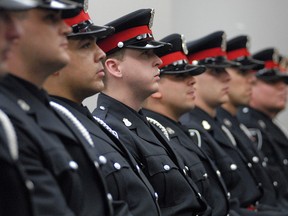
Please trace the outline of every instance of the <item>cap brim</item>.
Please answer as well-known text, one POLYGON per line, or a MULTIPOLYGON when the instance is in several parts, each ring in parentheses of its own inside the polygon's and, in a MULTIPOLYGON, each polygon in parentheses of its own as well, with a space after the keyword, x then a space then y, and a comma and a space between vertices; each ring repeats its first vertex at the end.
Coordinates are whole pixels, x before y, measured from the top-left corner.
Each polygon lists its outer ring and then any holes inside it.
POLYGON ((110 35, 114 32, 115 29, 113 27, 107 26, 97 26, 93 24, 86 28, 85 27, 85 31, 76 33, 74 32, 71 33, 67 36, 70 37, 81 36, 92 35, 98 38, 98 39, 102 39, 110 35))
POLYGON ((158 51, 164 52, 170 50, 172 47, 173 46, 169 43, 162 42, 153 40, 146 40, 142 41, 124 46, 127 48, 136 49, 140 49, 145 50, 154 49, 158 51))
POLYGON ((172 68, 174 69, 167 67, 160 70, 160 74, 168 74, 166 75, 172 74, 170 75, 183 74, 188 73, 193 76, 199 75, 205 72, 206 71, 206 67, 204 66, 196 66, 189 64, 187 64, 183 67, 178 67, 176 66, 172 68))
POLYGON ((62 14, 62 18, 70 18, 75 16, 79 14, 80 13, 83 6, 84 5, 68 0, 51 0, 50 2, 42 3, 38 3, 38 7, 40 8, 47 9, 55 10, 59 10, 63 11, 62 14))
POLYGON ((247 70, 260 70, 264 68, 264 63, 261 61, 251 58, 243 58, 245 59, 237 60, 235 61, 238 62, 242 65, 239 66, 240 69, 247 70))
POLYGON ((268 70, 263 73, 262 74, 261 70, 256 73, 257 80, 258 79, 259 79, 269 82, 274 82, 282 80, 283 81, 287 84, 288 84, 288 76, 287 74, 283 74, 280 72, 276 70, 268 70))
POLYGON ((198 62, 199 65, 203 65, 209 68, 220 68, 235 67, 239 67, 240 65, 239 63, 232 61, 230 61, 225 58, 221 57, 216 57, 218 58, 207 58, 203 60, 198 61, 198 62))
POLYGON ((288 76, 279 76, 267 77, 261 76, 263 77, 257 77, 257 79, 260 79, 267 82, 276 82, 281 80, 285 82, 287 85, 288 83, 288 76))
POLYGON ((35 8, 37 6, 37 2, 32 0, 1 0, 0 3, 0 8, 2 8, 6 10, 10 10, 14 11, 21 10, 27 10, 33 8, 35 8))

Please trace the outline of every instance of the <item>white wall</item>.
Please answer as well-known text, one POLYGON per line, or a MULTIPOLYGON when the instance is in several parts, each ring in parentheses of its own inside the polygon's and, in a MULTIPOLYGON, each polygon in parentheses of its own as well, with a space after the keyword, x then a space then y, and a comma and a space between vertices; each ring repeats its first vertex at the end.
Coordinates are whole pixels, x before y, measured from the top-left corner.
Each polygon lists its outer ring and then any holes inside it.
MULTIPOLYGON (((187 41, 193 40, 218 30, 224 30, 227 34, 228 39, 240 34, 248 34, 251 38, 251 51, 252 53, 261 49, 273 46, 279 49, 280 53, 288 56, 288 45, 287 41, 288 37, 288 11, 288 0, 218 0, 216 1, 210 0, 120 0, 90 0, 89 5, 89 13, 95 24, 103 25, 117 18, 140 8, 155 8, 154 26, 152 28, 155 39, 160 39, 165 36, 172 33, 180 33, 186 36, 187 41)), ((286 110, 279 115, 279 120, 284 126, 288 128, 288 112, 286 110)), ((85 100, 85 104, 91 109, 96 106, 96 97, 94 96, 85 100)))

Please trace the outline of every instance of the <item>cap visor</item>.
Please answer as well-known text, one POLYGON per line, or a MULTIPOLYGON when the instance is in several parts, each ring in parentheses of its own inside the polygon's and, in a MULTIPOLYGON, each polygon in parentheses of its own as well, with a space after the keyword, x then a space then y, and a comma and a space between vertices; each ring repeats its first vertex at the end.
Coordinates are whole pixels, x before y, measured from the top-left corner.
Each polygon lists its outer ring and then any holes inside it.
POLYGON ((251 58, 245 58, 245 59, 237 61, 238 62, 241 64, 240 68, 244 70, 260 70, 264 68, 264 63, 261 61, 256 60, 251 58))
POLYGON ((216 58, 214 59, 209 59, 202 61, 204 60, 200 60, 198 63, 199 65, 203 65, 210 68, 220 68, 235 67, 239 67, 240 65, 239 63, 232 61, 227 60, 224 58, 216 58))
POLYGON ((72 33, 68 35, 68 37, 79 36, 91 35, 95 36, 99 39, 105 38, 106 37, 114 32, 114 28, 109 26, 102 26, 90 25, 85 31, 76 33, 72 33))
POLYGON ((167 51, 171 49, 172 47, 173 46, 169 43, 162 42, 153 40, 148 40, 144 41, 141 41, 137 43, 130 44, 126 46, 127 48, 138 49, 148 50, 149 49, 157 49, 157 51, 167 51))
POLYGON ((258 79, 268 82, 274 82, 281 81, 281 80, 285 82, 287 85, 288 83, 288 76, 283 77, 281 76, 257 76, 257 80, 258 79))
POLYGON ((70 18, 75 16, 79 14, 81 11, 83 5, 69 0, 51 0, 51 2, 45 3, 38 3, 38 7, 41 8, 45 9, 58 10, 62 10, 62 18, 70 18), (66 12, 68 13, 65 13, 66 12))
POLYGON ((3 8, 7 10, 25 10, 33 8, 37 6, 37 3, 35 1, 31 0, 1 0, 0 3, 0 8, 3 8))
MULTIPOLYGON (((193 76, 199 75, 205 72, 206 71, 206 67, 204 66, 195 66, 190 64, 186 64, 184 68, 181 67, 181 69, 177 70, 177 66, 174 67, 174 71, 171 67, 171 69, 167 68, 167 70, 165 69, 161 70, 160 74, 183 74, 188 73, 193 76)), ((180 68, 179 66, 178 68, 180 68)))
MULTIPOLYGON (((276 77, 281 80, 283 80, 287 85, 288 83, 288 75, 286 74, 277 74, 277 76, 276 77)), ((280 73, 281 73, 281 72, 280 71, 280 73)))
POLYGON ((288 75, 282 73, 277 70, 267 70, 263 69, 265 70, 261 70, 256 73, 256 77, 259 79, 269 82, 276 82, 281 80, 285 82, 287 85, 288 83, 288 75))

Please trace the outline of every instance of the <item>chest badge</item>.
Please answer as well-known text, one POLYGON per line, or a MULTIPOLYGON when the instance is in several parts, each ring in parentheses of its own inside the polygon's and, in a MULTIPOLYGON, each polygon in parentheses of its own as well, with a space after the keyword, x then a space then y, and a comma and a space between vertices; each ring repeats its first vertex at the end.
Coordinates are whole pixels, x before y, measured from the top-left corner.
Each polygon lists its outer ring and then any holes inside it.
POLYGON ((133 124, 126 118, 122 118, 124 119, 122 120, 127 127, 129 127, 133 124))

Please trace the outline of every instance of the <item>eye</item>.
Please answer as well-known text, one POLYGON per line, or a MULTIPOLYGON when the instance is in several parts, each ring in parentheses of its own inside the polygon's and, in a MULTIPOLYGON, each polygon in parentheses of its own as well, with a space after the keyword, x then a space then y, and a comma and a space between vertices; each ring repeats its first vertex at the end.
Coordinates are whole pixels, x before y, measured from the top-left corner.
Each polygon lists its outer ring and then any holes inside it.
POLYGON ((190 76, 192 76, 188 73, 181 73, 174 76, 177 78, 183 80, 190 76))
POLYGON ((86 49, 91 47, 92 45, 92 43, 91 42, 88 42, 84 43, 82 46, 81 44, 81 48, 86 49))
POLYGON ((51 22, 52 23, 56 23, 62 20, 60 14, 61 13, 56 13, 50 12, 52 13, 48 13, 44 18, 46 20, 51 22))
POLYGON ((153 55, 154 55, 154 54, 153 50, 144 50, 141 54, 145 56, 149 57, 153 55))

